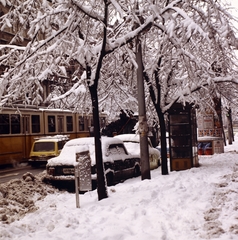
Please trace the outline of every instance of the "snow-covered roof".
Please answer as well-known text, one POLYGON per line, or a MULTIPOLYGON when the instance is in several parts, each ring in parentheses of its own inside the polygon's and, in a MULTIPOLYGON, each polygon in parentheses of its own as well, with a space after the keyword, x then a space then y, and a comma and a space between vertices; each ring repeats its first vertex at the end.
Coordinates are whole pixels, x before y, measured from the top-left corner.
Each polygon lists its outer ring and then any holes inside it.
POLYGON ((67 109, 53 108, 39 108, 40 111, 51 112, 67 112, 72 113, 72 111, 67 109))

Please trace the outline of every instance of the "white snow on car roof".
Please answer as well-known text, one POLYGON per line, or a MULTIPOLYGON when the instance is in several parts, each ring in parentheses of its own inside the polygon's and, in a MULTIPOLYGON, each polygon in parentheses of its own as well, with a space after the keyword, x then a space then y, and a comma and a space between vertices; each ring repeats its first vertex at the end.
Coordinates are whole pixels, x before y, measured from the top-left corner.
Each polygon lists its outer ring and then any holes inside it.
POLYGON ((124 142, 128 141, 129 142, 139 142, 140 140, 140 136, 137 134, 119 134, 121 135, 117 135, 113 137, 116 138, 120 139, 124 142))
POLYGON ((35 138, 35 141, 40 142, 56 142, 65 140, 69 140, 69 136, 67 135, 57 135, 53 136, 46 136, 35 138))
MULTIPOLYGON (((79 138, 68 141, 64 146, 59 156, 53 158, 49 160, 47 165, 49 166, 64 165, 75 165, 76 163, 76 152, 90 151, 89 152, 90 156, 92 165, 96 163, 95 156, 95 150, 94 137, 88 137, 86 138, 79 138)), ((123 144, 123 142, 119 139, 114 138, 110 137, 102 137, 101 139, 103 158, 104 161, 110 161, 110 160, 106 155, 108 150, 108 146, 114 144, 123 144)), ((118 157, 119 160, 121 158, 120 157, 116 155, 114 155, 114 157, 118 157)), ((115 159, 111 159, 112 162, 115 159)))
MULTIPOLYGON (((67 146, 79 146, 83 145, 94 144, 94 137, 87 137, 83 138, 79 138, 73 139, 67 142, 66 145, 67 146)), ((110 137, 103 137, 105 136, 101 137, 102 148, 104 148, 105 144, 107 146, 109 144, 117 144, 122 143, 122 140, 110 137)))
POLYGON ((52 139, 48 139, 44 138, 46 139, 41 139, 34 141, 37 142, 58 142, 62 140, 53 138, 52 139))

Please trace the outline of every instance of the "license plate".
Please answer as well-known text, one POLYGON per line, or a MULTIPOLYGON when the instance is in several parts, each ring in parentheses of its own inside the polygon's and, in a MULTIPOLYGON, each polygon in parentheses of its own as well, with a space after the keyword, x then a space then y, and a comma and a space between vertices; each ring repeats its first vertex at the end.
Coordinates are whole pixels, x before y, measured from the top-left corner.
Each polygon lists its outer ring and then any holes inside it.
POLYGON ((74 175, 74 168, 63 168, 63 173, 66 175, 74 175))

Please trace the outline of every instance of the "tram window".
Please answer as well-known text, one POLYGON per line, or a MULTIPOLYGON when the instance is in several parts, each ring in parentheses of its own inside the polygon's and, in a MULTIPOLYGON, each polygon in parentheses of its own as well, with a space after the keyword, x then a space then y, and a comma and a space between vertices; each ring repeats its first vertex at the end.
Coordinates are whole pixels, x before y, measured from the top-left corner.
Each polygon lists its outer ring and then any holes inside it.
POLYGON ((55 122, 55 116, 48 116, 48 132, 55 132, 56 131, 55 122))
POLYGON ((29 126, 29 116, 27 115, 23 115, 22 118, 22 133, 25 134, 29 134, 30 131, 29 126))
POLYGON ((66 116, 67 130, 68 132, 73 131, 73 120, 72 116, 66 116))
POLYGON ((90 124, 92 127, 93 123, 93 118, 91 117, 90 116, 89 121, 91 124, 90 124))
POLYGON ((85 129, 84 121, 84 117, 80 116, 79 117, 79 131, 84 131, 85 129))
POLYGON ((10 132, 9 118, 9 114, 0 114, 0 134, 9 134, 10 132))
POLYGON ((11 132, 12 134, 16 134, 20 133, 20 115, 16 114, 11 114, 11 132))
POLYGON ((57 119, 58 123, 58 133, 60 133, 64 132, 64 116, 59 116, 57 117, 58 121, 57 119))
POLYGON ((32 133, 39 133, 40 131, 40 116, 38 115, 33 115, 31 116, 32 128, 32 133))

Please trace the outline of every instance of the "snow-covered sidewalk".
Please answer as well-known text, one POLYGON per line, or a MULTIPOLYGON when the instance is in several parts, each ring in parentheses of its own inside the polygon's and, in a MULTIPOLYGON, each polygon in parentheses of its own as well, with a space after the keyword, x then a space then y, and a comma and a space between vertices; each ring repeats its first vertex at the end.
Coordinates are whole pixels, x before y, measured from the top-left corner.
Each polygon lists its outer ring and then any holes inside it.
MULTIPOLYGON (((31 213, 23 213, 23 217, 19 219, 19 215, 13 213, 22 210, 13 205, 13 201, 8 202, 0 192, 0 214, 4 211, 3 200, 7 208, 12 209, 12 219, 15 215, 19 220, 11 219, 11 216, 5 215, 10 221, 6 224, 3 218, 0 224, 0 239, 16 239, 20 240, 35 239, 53 239, 111 240, 168 240, 213 239, 238 239, 238 153, 234 150, 238 149, 238 138, 236 137, 234 144, 225 147, 225 153, 200 157, 200 167, 184 171, 172 172, 166 176, 161 176, 161 168, 151 171, 151 180, 141 181, 140 177, 128 180, 123 183, 108 188, 109 198, 99 201, 95 190, 80 196, 80 208, 76 208, 76 199, 73 193, 55 191, 43 185, 38 185, 38 190, 32 199, 38 209, 33 208, 31 213)), ((23 188, 18 188, 19 194, 24 196, 23 188)))

